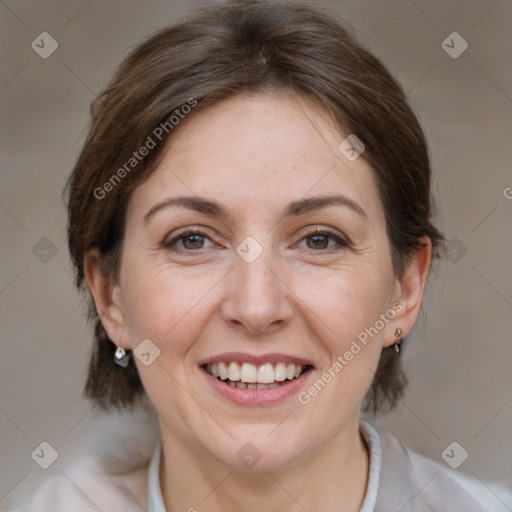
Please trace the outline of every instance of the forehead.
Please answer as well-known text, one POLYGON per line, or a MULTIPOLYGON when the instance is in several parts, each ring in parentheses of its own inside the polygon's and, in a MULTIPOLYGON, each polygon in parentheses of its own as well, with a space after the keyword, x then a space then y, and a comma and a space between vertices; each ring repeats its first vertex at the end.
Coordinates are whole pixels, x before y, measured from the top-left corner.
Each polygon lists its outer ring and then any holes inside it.
POLYGON ((362 157, 350 162, 338 149, 339 144, 349 135, 341 132, 324 109, 304 97, 282 91, 277 91, 269 94, 238 95, 196 112, 184 120, 168 141, 162 161, 146 182, 139 186, 133 195, 132 208, 147 210, 156 202, 170 196, 197 195, 213 198, 235 209, 266 212, 280 208, 284 204, 302 197, 341 193, 359 203, 369 215, 378 220, 383 214, 372 170, 362 157))

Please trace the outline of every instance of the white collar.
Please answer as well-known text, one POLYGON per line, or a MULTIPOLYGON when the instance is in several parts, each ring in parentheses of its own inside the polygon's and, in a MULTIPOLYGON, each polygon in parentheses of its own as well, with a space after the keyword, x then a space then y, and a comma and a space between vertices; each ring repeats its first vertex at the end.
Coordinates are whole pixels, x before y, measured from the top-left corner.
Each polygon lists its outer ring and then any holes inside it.
MULTIPOLYGON (((378 491, 381 468, 381 462, 382 454, 379 434, 370 424, 361 419, 360 428, 361 432, 365 439, 370 453, 369 472, 368 482, 365 497, 360 512, 373 512, 375 508, 378 491)), ((154 451, 151 459, 148 476, 148 501, 147 512, 166 512, 164 505, 159 478, 159 470, 162 447, 160 441, 154 451)))

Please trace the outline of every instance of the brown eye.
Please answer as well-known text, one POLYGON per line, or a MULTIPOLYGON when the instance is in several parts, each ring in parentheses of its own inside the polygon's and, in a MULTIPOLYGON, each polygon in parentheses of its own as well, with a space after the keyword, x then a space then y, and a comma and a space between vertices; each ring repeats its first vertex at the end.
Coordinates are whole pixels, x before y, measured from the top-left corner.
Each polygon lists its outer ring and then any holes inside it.
POLYGON ((206 248, 205 245, 206 239, 211 241, 205 233, 198 231, 187 231, 179 234, 172 239, 163 243, 163 247, 170 250, 178 252, 190 252, 200 250, 206 248))
POLYGON ((307 235, 302 239, 306 241, 307 248, 317 251, 322 251, 339 250, 345 248, 349 248, 351 244, 338 235, 332 232, 323 232, 315 231, 312 233, 307 235))
POLYGON ((199 249, 203 247, 204 243, 204 238, 202 235, 196 234, 191 234, 193 235, 189 235, 181 237, 182 242, 184 247, 187 249, 199 249))
POLYGON ((313 235, 306 238, 312 243, 308 243, 308 247, 314 249, 324 249, 328 247, 329 243, 329 237, 326 235, 313 235))

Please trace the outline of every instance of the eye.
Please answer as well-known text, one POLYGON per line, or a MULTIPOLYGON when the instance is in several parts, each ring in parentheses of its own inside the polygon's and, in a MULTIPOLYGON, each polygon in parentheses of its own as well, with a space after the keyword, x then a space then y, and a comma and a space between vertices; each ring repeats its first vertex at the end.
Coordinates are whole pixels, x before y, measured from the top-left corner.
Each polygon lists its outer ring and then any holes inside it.
POLYGON ((326 231, 319 231, 316 229, 315 231, 305 235, 301 241, 306 241, 307 248, 317 251, 321 251, 330 252, 331 249, 338 250, 351 247, 351 244, 346 240, 334 232, 326 231))
MULTIPOLYGON (((202 231, 189 229, 178 234, 169 240, 163 241, 163 247, 169 250, 177 252, 193 252, 215 246, 214 242, 210 239, 208 235, 202 231), (211 245, 205 245, 208 240, 211 245)), ((318 252, 329 252, 352 247, 350 243, 338 234, 328 231, 320 231, 316 229, 310 233, 306 234, 299 243, 306 242, 307 249, 311 249, 318 252)))
POLYGON ((178 252, 185 252, 204 249, 205 248, 205 241, 208 240, 213 243, 210 239, 204 232, 196 230, 188 230, 180 233, 170 240, 165 240, 162 246, 167 249, 174 250, 178 252))

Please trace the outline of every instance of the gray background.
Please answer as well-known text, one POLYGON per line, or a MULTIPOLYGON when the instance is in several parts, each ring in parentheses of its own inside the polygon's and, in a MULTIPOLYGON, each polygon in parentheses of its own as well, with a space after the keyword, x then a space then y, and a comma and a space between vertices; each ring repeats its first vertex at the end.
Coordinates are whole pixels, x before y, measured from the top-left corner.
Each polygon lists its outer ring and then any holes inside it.
MULTIPOLYGON (((512 191, 510 123, 512 114, 511 38, 512 4, 510 0, 451 1, 439 0, 353 0, 317 3, 343 16, 363 43, 376 53, 401 81, 425 129, 431 147, 441 226, 450 242, 450 259, 442 262, 434 273, 413 344, 405 353, 412 381, 407 394, 395 413, 378 423, 397 433, 409 446, 442 462, 441 452, 455 440, 470 454, 460 469, 487 481, 511 482, 512 472, 512 265, 511 199, 512 191), (455 30, 470 44, 467 50, 455 60, 440 45, 455 30)), ((73 289, 65 238, 65 211, 59 194, 80 147, 88 117, 88 105, 129 48, 161 26, 173 23, 197 4, 193 2, 47 1, 0 1, 1 67, 0 78, 1 146, 0 228, 1 246, 0 285, 1 330, 0 385, 0 509, 4 509, 31 495, 38 484, 82 450, 92 431, 100 436, 111 420, 98 419, 81 396, 91 336, 85 323, 78 297, 73 289), (61 455, 49 469, 43 470, 31 459, 31 452, 43 441, 49 442, 61 455), (33 40, 45 30, 58 42, 58 49, 45 60, 30 47, 33 40)), ((492 483, 481 483, 483 491, 501 496, 499 488, 492 483)))

